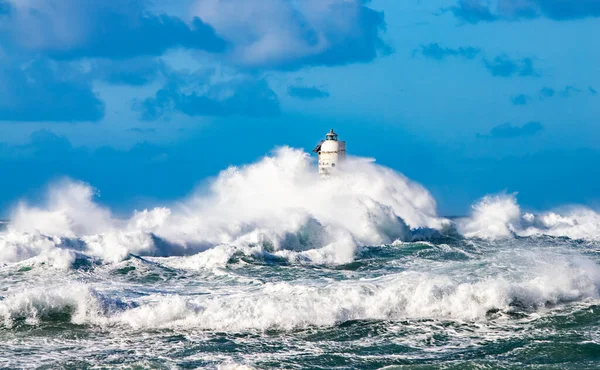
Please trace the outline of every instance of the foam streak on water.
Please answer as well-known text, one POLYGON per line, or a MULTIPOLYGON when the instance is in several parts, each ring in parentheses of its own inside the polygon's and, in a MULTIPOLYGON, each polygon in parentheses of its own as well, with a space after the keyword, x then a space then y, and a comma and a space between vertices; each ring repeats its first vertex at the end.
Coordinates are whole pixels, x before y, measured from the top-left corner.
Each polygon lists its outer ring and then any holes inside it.
POLYGON ((311 368, 467 368, 593 368, 600 359, 600 247, 600 215, 588 208, 572 207, 546 212, 530 213, 522 210, 513 194, 489 195, 474 206, 471 216, 452 221, 436 215, 436 203, 426 189, 391 170, 359 158, 350 159, 342 177, 321 181, 305 152, 284 148, 250 166, 228 169, 183 200, 157 208, 135 211, 128 217, 118 217, 95 201, 96 190, 87 184, 67 179, 50 185, 45 201, 34 204, 24 201, 16 203, 9 224, 0 231, 0 368, 311 368))

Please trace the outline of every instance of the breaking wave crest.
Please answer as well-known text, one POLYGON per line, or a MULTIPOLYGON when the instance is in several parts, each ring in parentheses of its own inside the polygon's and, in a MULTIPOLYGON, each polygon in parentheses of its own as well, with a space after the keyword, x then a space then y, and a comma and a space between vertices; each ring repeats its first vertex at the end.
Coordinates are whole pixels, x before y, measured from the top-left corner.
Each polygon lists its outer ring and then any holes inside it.
POLYGON ((342 176, 325 180, 318 179, 309 155, 301 151, 285 147, 249 166, 228 168, 185 199, 167 206, 135 211, 130 218, 120 218, 93 200, 97 192, 88 184, 66 179, 50 186, 44 203, 33 205, 23 201, 14 208, 7 230, 0 232, 0 263, 13 263, 28 260, 68 270, 80 254, 98 257, 108 263, 120 262, 131 254, 147 256, 192 256, 178 262, 188 268, 210 268, 224 266, 235 253, 273 255, 295 263, 342 264, 353 261, 358 247, 444 236, 491 239, 541 235, 564 236, 571 238, 598 239, 600 235, 600 214, 585 208, 572 208, 557 212, 535 214, 522 212, 514 195, 487 196, 474 206, 470 217, 452 221, 439 217, 436 212, 436 202, 426 189, 394 171, 362 158, 350 158, 342 176))
MULTIPOLYGON (((50 186, 45 205, 31 205, 22 201, 14 210, 8 230, 0 238, 0 248, 6 250, 1 262, 14 262, 47 253, 57 248, 70 250, 74 243, 84 252, 113 262, 121 260, 130 254, 165 256, 194 254, 215 247, 232 247, 251 253, 269 252, 299 260, 311 260, 317 263, 341 263, 352 261, 356 246, 385 244, 410 237, 411 228, 442 228, 448 222, 436 215, 436 203, 426 189, 393 171, 362 159, 350 159, 343 177, 319 181, 308 155, 301 151, 282 147, 272 155, 246 167, 231 167, 187 198, 170 206, 135 212, 129 219, 118 219, 107 209, 94 202, 94 189, 87 184, 66 180, 50 186)), ((64 252, 65 259, 73 257, 64 252)))
POLYGON ((473 206, 472 216, 457 221, 456 225, 459 232, 467 238, 477 238, 490 239, 509 238, 515 236, 540 236, 544 235, 596 241, 600 239, 600 214, 591 209, 580 206, 572 206, 553 211, 537 213, 525 212, 519 207, 515 194, 499 194, 501 195, 486 196, 480 202, 473 206))
MULTIPOLYGON (((600 285, 600 268, 586 259, 549 259, 533 271, 521 269, 518 276, 503 274, 493 277, 482 277, 469 281, 447 274, 441 275, 429 272, 409 271, 374 279, 345 281, 309 285, 287 282, 266 283, 219 294, 199 295, 179 295, 157 294, 133 299, 128 302, 109 299, 82 282, 28 289, 8 296, 0 301, 0 324, 8 328, 20 325, 36 325, 45 321, 62 321, 80 325, 124 326, 136 329, 168 328, 173 329, 198 329, 232 331, 255 330, 288 330, 313 326, 330 326, 353 320, 395 320, 428 318, 462 320, 483 320, 492 315, 534 311, 562 303, 597 299, 600 285)), ((537 261, 525 259, 526 263, 537 263, 537 261)))

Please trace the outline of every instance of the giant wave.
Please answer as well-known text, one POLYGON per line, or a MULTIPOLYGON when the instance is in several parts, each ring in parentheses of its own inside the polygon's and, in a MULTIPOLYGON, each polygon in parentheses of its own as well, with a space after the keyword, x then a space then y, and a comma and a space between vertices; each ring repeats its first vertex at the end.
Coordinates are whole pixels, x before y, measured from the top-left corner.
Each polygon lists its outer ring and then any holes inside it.
POLYGON ((521 211, 514 194, 488 195, 474 206, 471 216, 452 221, 437 215, 435 200, 425 188, 392 170, 362 158, 350 158, 342 176, 320 181, 308 153, 283 146, 272 154, 248 166, 229 168, 200 187, 188 197, 167 206, 135 211, 130 218, 118 218, 108 209, 95 202, 95 189, 90 185, 67 178, 50 185, 44 203, 32 204, 22 201, 14 207, 7 230, 0 232, 0 263, 12 263, 31 259, 59 267, 69 267, 80 253, 100 258, 107 263, 122 261, 131 254, 151 256, 176 256, 200 254, 195 260, 198 266, 222 266, 233 253, 241 252, 249 255, 268 253, 297 262, 320 264, 342 264, 352 261, 359 247, 443 236, 490 239, 520 236, 552 235, 595 240, 600 236, 600 214, 583 207, 572 207, 562 212, 529 213, 521 211))

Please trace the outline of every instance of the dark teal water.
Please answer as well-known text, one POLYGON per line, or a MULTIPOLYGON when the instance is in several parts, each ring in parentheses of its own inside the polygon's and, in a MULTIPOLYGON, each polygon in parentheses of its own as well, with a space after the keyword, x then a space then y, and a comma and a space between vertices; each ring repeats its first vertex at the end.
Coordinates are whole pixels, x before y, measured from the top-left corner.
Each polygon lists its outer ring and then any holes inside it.
POLYGON ((351 263, 339 266, 322 266, 290 261, 267 253, 253 254, 233 253, 221 264, 207 266, 205 254, 187 257, 147 258, 132 256, 121 262, 111 263, 81 254, 65 268, 25 261, 0 267, 0 369, 36 368, 41 369, 194 369, 198 368, 367 369, 595 369, 600 367, 600 249, 597 243, 545 237, 486 241, 451 239, 430 243, 409 243, 361 248, 351 263))

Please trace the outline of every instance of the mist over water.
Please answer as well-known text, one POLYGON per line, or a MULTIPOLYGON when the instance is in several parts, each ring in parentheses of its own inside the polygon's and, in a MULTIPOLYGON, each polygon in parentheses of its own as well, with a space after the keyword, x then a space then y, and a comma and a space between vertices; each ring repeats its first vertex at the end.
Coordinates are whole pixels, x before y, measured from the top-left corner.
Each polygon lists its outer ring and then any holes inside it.
POLYGON ((597 314, 600 290, 600 215, 589 208, 572 206, 562 209, 533 213, 522 210, 515 194, 489 195, 474 205, 469 216, 452 220, 437 215, 435 200, 427 190, 399 173, 363 158, 349 158, 340 177, 320 179, 308 153, 285 147, 251 165, 228 168, 183 199, 157 208, 133 211, 129 217, 119 217, 97 202, 97 188, 70 178, 49 185, 45 199, 38 203, 16 202, 8 224, 0 229, 0 339, 5 345, 0 350, 0 368, 61 367, 218 368, 358 368, 378 368, 399 365, 420 369, 443 364, 446 368, 484 367, 593 368, 600 352, 600 328, 597 314))
MULTIPOLYGON (((348 160, 345 176, 320 181, 308 155, 301 151, 282 147, 271 156, 245 167, 228 169, 185 199, 164 207, 134 212, 129 219, 118 219, 107 210, 94 202, 95 188, 69 179, 51 185, 45 201, 38 205, 23 203, 17 205, 11 217, 9 232, 40 239, 54 238, 49 244, 60 243, 66 239, 79 241, 83 251, 107 260, 120 261, 130 253, 161 256, 189 255, 220 246, 233 246, 242 250, 281 252, 318 263, 342 263, 352 261, 356 246, 388 244, 396 240, 408 240, 411 236, 411 229, 422 228, 441 229, 450 222, 436 216, 436 202, 424 188, 393 171, 363 159, 348 160)), ((5 256, 5 261, 12 262, 31 257, 35 251, 25 247, 22 255, 18 249, 25 246, 13 242, 13 253, 5 256)))

